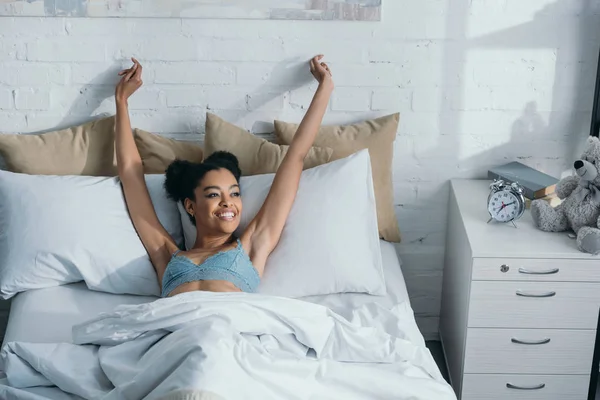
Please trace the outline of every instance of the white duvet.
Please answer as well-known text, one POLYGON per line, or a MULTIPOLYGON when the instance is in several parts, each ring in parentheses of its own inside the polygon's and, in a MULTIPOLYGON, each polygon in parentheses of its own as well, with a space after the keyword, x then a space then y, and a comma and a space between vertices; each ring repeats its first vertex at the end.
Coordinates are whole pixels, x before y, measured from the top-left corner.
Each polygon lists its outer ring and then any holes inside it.
POLYGON ((6 371, 6 378, 0 381, 0 398, 25 400, 52 399, 158 399, 185 390, 199 396, 187 398, 260 399, 388 399, 435 400, 456 399, 451 387, 445 382, 422 340, 415 339, 413 314, 407 302, 388 309, 372 303, 357 308, 347 320, 324 306, 303 301, 255 294, 233 293, 190 292, 146 304, 121 306, 73 328, 73 344, 49 344, 10 342, 2 350, 0 367, 6 371))

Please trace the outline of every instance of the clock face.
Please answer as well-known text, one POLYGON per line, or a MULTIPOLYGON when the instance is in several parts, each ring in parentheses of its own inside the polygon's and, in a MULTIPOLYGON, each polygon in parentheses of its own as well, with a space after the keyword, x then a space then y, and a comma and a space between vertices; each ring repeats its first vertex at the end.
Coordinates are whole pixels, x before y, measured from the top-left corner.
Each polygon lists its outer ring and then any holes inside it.
POLYGON ((521 213, 520 212, 521 205, 516 195, 507 190, 502 190, 492 194, 488 203, 488 211, 491 217, 500 222, 509 222, 519 217, 521 213))

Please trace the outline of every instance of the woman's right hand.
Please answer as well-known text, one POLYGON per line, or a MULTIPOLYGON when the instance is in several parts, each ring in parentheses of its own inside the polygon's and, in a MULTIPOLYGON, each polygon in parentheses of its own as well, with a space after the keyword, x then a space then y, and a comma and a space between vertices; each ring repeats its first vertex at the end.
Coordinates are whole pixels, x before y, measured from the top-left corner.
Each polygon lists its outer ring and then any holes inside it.
POLYGON ((116 87, 115 93, 115 97, 117 102, 126 102, 130 96, 134 93, 141 87, 143 83, 142 78, 142 66, 135 58, 131 58, 134 64, 131 68, 119 72, 119 76, 123 76, 119 82, 116 87))
POLYGON ((314 77, 319 83, 321 85, 327 85, 333 88, 333 80, 331 70, 327 64, 320 60, 325 56, 321 55, 317 55, 310 60, 310 71, 314 77))

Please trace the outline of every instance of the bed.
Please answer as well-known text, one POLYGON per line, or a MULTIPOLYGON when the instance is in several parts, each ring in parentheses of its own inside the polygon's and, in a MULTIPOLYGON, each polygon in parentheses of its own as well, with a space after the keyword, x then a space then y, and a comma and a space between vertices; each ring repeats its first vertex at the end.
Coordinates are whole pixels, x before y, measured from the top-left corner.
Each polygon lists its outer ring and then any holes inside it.
MULTIPOLYGON (((30 175, 0 171, 0 221, 8 234, 0 235, 0 298, 14 297, 0 358, 0 399, 36 400, 91 399, 97 400, 199 398, 207 395, 222 399, 330 399, 363 400, 367 399, 456 400, 454 393, 441 374, 416 325, 394 245, 381 241, 369 150, 364 149, 343 158, 303 171, 293 207, 275 249, 269 254, 258 293, 193 291, 166 298, 156 298, 160 290, 151 261, 132 223, 119 179, 112 177, 30 175)), ((163 174, 145 175, 146 186, 159 221, 174 242, 193 245, 197 231, 183 207, 168 198, 163 174)), ((275 174, 243 176, 244 208, 237 229, 242 233, 262 208, 275 174)))
MULTIPOLYGON (((410 362, 397 362, 388 366, 378 364, 382 369, 368 379, 367 383, 357 383, 355 387, 347 382, 358 381, 368 374, 363 363, 357 364, 356 371, 346 369, 336 373, 335 364, 323 368, 323 373, 336 376, 328 392, 313 398, 384 399, 391 393, 399 393, 393 398, 404 399, 455 399, 452 389, 444 382, 415 322, 400 264, 393 244, 381 241, 381 248, 387 292, 387 296, 375 296, 363 294, 334 294, 304 298, 307 302, 325 306, 354 324, 359 324, 365 327, 384 327, 401 333, 401 347, 409 346, 410 362), (391 320, 387 310, 393 310, 400 318, 391 320), (419 365, 428 371, 428 375, 412 366, 419 365), (390 369, 393 365, 401 370, 390 369)), ((73 343, 72 327, 94 318, 100 313, 110 313, 116 306, 156 303, 155 297, 108 294, 89 290, 82 282, 50 288, 31 290, 17 295, 13 300, 3 348, 18 353, 19 346, 12 342, 26 342, 38 344, 34 346, 56 346, 51 343, 73 343)), ((45 398, 61 400, 75 398, 54 387, 35 387, 12 393, 15 389, 1 386, 6 381, 0 380, 0 397, 34 400, 45 398)), ((86 398, 118 399, 123 398, 174 399, 179 397, 158 397, 155 391, 140 393, 127 392, 130 388, 113 396, 102 397, 88 391, 82 393, 59 384, 62 389, 86 398)), ((33 347, 33 359, 29 363, 39 363, 38 352, 50 354, 52 359, 65 359, 73 365, 84 365, 85 357, 77 361, 69 354, 63 354, 65 345, 59 345, 46 351, 38 347, 33 347)), ((256 360, 251 362, 251 367, 261 371, 260 375, 273 386, 268 393, 274 393, 276 382, 290 379, 296 372, 283 371, 267 373, 256 360)), ((279 394, 280 386, 272 397, 264 394, 224 395, 224 399, 247 398, 306 398, 290 395, 299 389, 279 394)), ((359 334, 356 348, 363 352, 379 353, 377 334, 366 330, 367 336, 374 335, 371 344, 362 343, 359 334)), ((75 376, 82 382, 94 380, 93 372, 83 374, 78 370, 75 376)), ((127 364, 134 361, 113 360, 103 361, 103 366, 114 364, 127 364)), ((184 398, 208 398, 216 392, 202 390, 198 397, 184 398)), ((53 382, 61 380, 56 377, 57 370, 48 373, 53 382)), ((299 382, 289 385, 304 385, 303 378, 298 376, 299 382)), ((43 366, 37 370, 52 371, 51 367, 43 366)), ((316 316, 315 326, 323 326, 316 316)), ((173 386, 182 385, 178 378, 173 386)), ((341 362, 345 369, 351 363, 341 362)), ((182 368, 178 363, 177 368, 165 367, 170 370, 182 368)), ((226 375, 234 374, 228 367, 226 375)), ((354 357, 353 351, 349 349, 350 358, 354 357)), ((147 378, 135 378, 136 382, 147 378)), ((178 396, 182 393, 168 392, 178 396)), ((347 343, 354 343, 356 339, 352 339, 347 343)), ((164 382, 171 382, 169 376, 164 382)), ((139 355, 132 360, 137 361, 139 355)))

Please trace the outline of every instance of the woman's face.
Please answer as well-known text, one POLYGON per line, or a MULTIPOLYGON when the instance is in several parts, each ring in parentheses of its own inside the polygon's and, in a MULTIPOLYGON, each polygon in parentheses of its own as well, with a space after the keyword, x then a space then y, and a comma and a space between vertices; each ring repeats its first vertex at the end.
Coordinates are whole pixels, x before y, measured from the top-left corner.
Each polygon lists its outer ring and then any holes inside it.
POLYGON ((196 201, 187 200, 186 209, 194 215, 196 222, 196 226, 200 226, 209 232, 218 234, 222 233, 231 234, 236 230, 239 225, 242 206, 240 187, 233 174, 225 168, 210 171, 205 175, 200 184, 195 190, 196 201))

